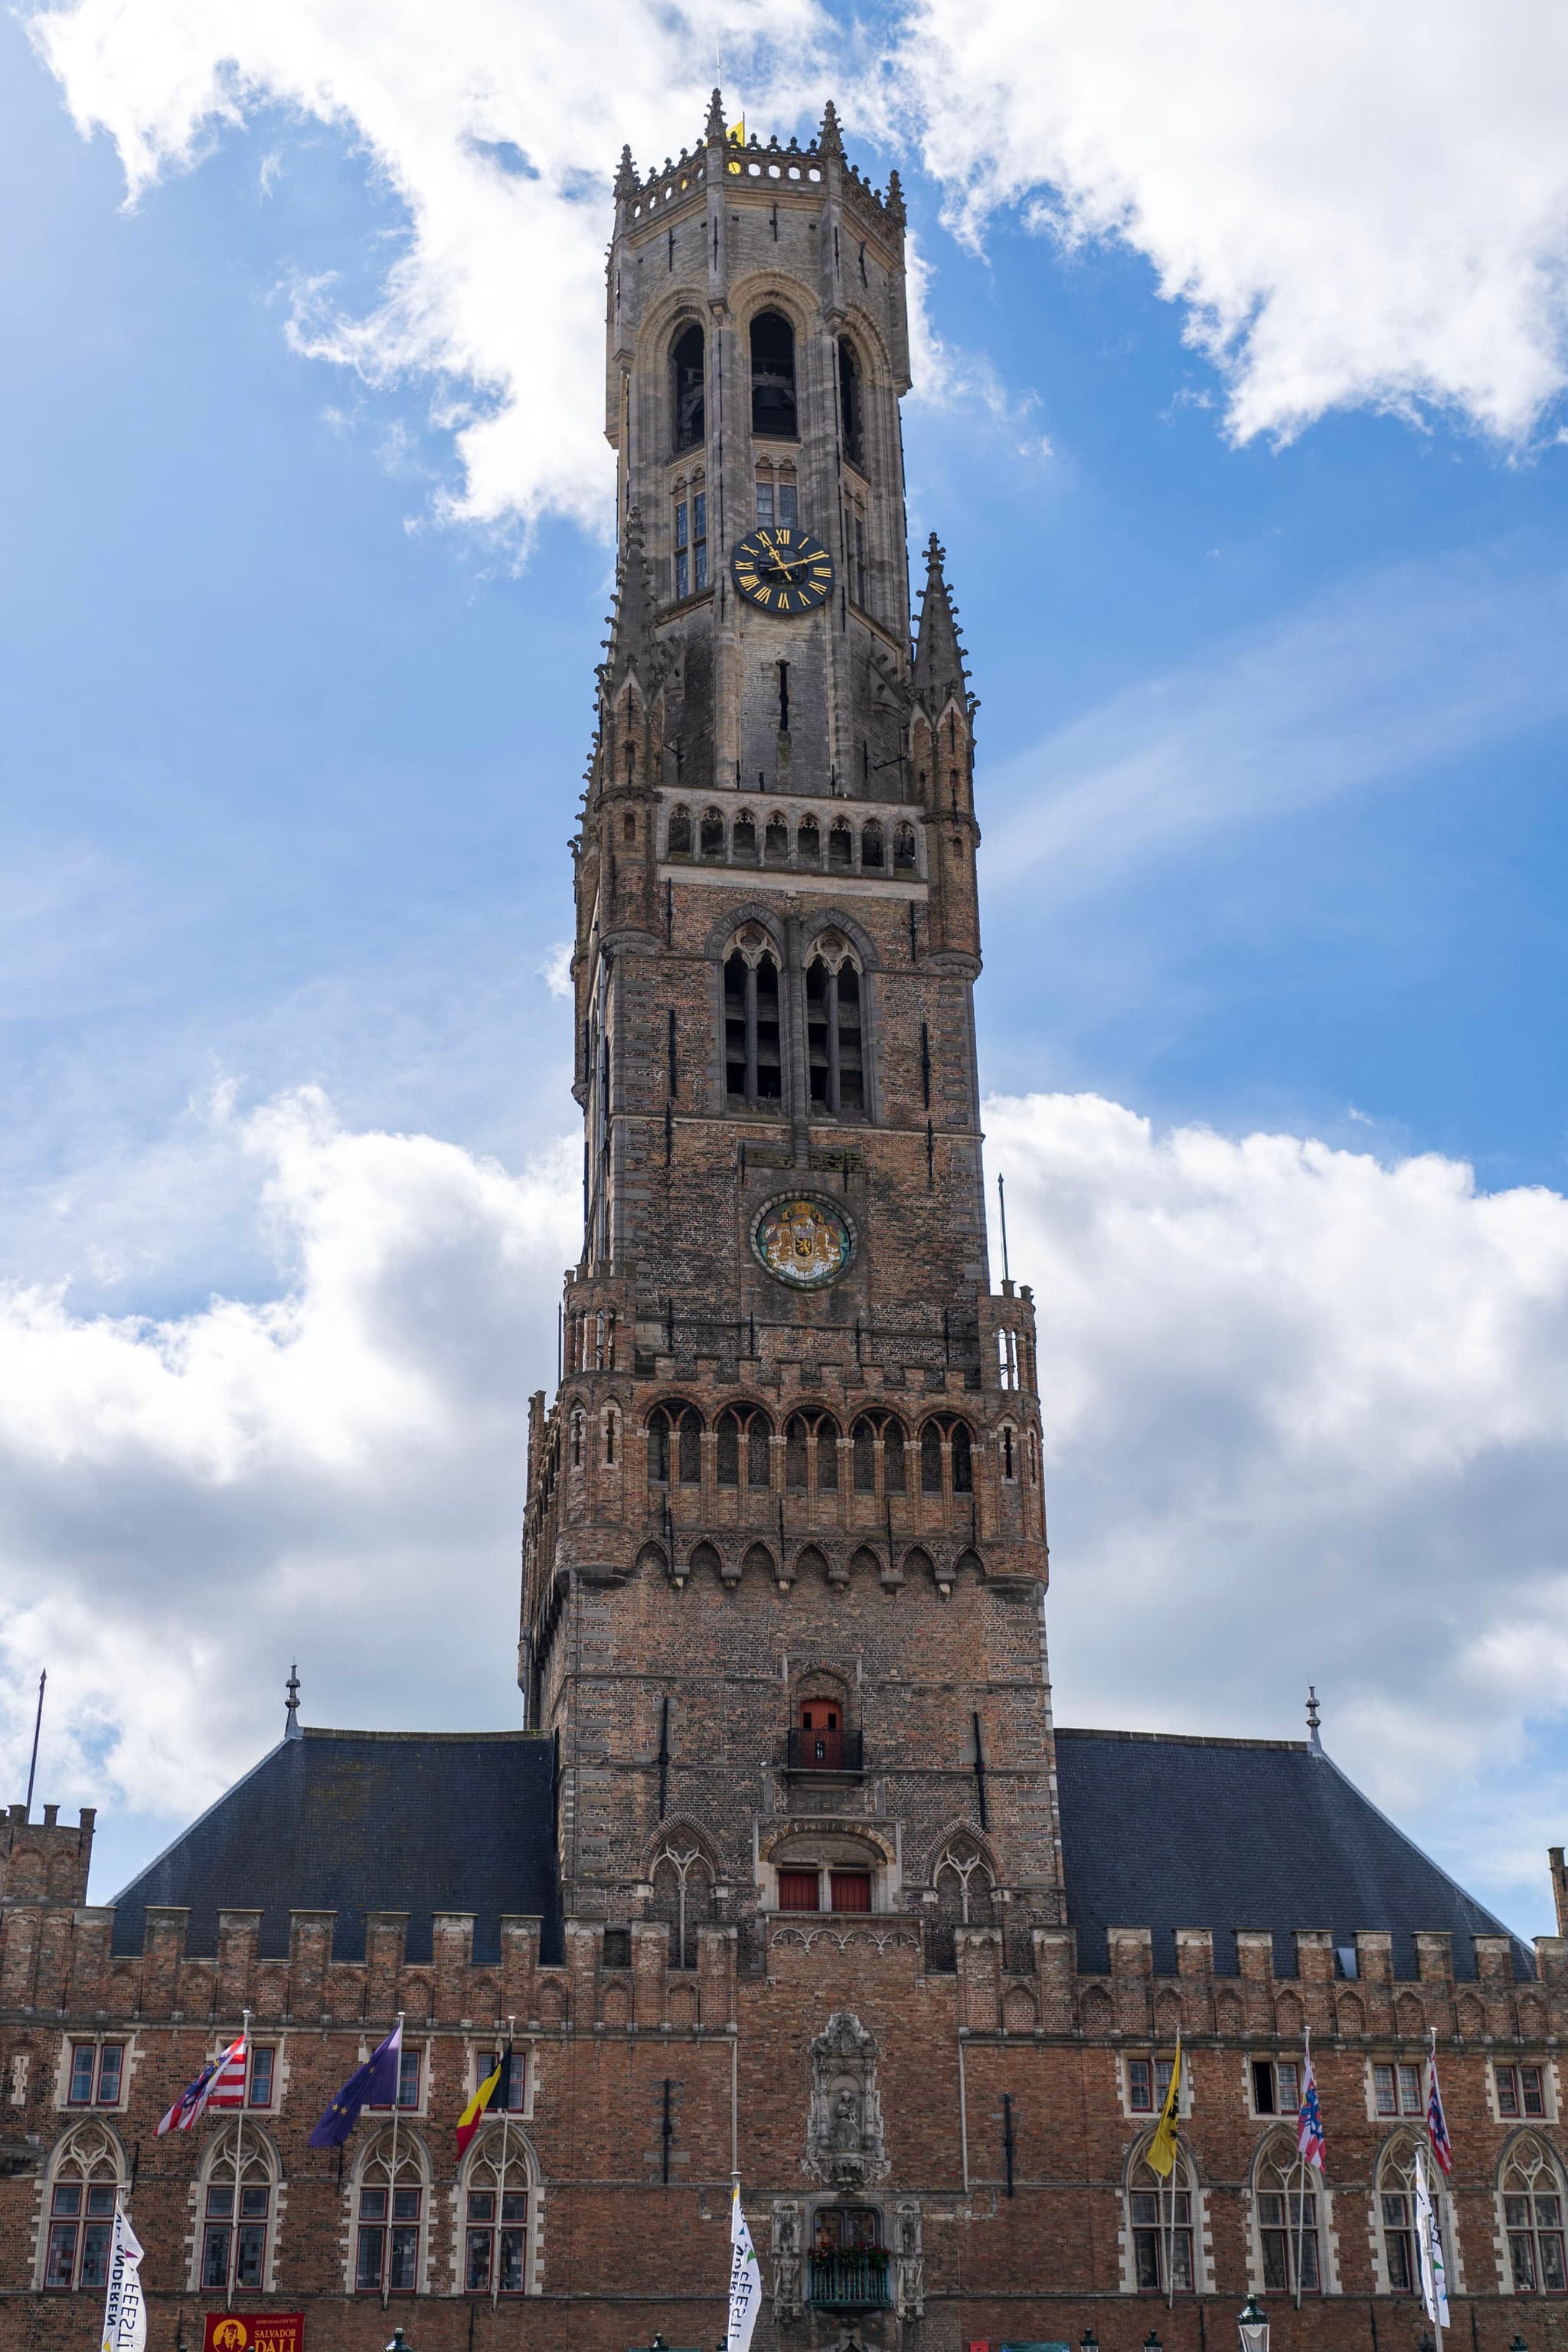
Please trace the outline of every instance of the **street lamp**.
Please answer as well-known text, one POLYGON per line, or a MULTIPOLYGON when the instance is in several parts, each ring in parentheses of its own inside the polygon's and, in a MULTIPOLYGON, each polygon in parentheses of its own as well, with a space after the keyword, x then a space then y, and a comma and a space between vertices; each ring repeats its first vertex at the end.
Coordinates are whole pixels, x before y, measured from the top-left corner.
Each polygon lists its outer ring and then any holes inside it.
POLYGON ((1100 2343, 1091 2324, 1085 2330, 1079 2343, 1079 2352, 1100 2352, 1100 2343))
POLYGON ((1521 2334, 1516 2330, 1516 2334, 1509 2348, 1509 2352, 1529 2352, 1529 2348, 1526 2345, 1521 2334))
POLYGON ((394 2335, 384 2348, 384 2352, 411 2352, 411 2348, 408 2345, 400 2326, 395 2327, 394 2335))
POLYGON ((1254 2294, 1249 2294, 1246 2306, 1238 2315, 1238 2330, 1241 2352, 1268 2352, 1269 2339, 1269 2323, 1266 2311, 1258 2304, 1254 2294))
POLYGON ((1163 2352, 1162 2342, 1155 2329, 1152 2328, 1144 2342, 1142 2352, 1163 2352))

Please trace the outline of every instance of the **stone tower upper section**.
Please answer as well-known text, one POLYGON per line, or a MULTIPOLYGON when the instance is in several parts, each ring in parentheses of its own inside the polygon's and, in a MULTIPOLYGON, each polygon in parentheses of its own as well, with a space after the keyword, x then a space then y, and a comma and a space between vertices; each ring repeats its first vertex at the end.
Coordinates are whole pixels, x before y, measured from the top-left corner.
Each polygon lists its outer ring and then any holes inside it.
POLYGON ((903 207, 895 175, 880 196, 847 159, 831 103, 814 144, 736 143, 715 91, 702 146, 643 179, 626 153, 618 174, 607 283, 606 433, 617 455, 621 541, 634 514, 641 522, 657 635, 670 657, 666 740, 681 783, 690 789, 820 793, 886 802, 908 797, 905 717, 893 686, 907 677, 910 602, 899 400, 909 385, 903 207), (832 581, 819 605, 793 613, 749 600, 737 587, 733 551, 756 528, 806 531, 831 561, 832 581))

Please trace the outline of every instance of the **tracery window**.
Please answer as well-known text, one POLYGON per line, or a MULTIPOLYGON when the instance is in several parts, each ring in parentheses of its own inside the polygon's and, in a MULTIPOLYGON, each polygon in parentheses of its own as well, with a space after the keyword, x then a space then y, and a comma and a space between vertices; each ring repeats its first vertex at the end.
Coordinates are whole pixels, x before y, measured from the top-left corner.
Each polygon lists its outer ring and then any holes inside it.
POLYGON ((463 2289, 467 2294, 519 2295, 528 2292, 528 2243, 532 2174, 528 2144, 521 2133, 510 2130, 503 2136, 492 2130, 470 2151, 463 2183, 463 2289))
POLYGON ((882 869, 884 864, 884 830, 879 821, 870 819, 861 828, 861 871, 882 869))
POLYGON ((994 1881, 988 1863, 973 1839, 962 1836, 950 1840, 938 1861, 932 1878, 936 1899, 933 1914, 928 1919, 926 1941, 928 1967, 952 1970, 956 1965, 956 1932, 960 1927, 996 1925, 994 1881))
POLYGON ((675 1483, 696 1486, 701 1482, 701 1419, 695 1408, 676 1403, 654 1408, 648 1418, 648 1478, 650 1486, 675 1483))
POLYGON ((1130 2176, 1127 2198, 1133 2264, 1133 2284, 1140 2293, 1194 2293, 1194 2178, 1185 2149, 1178 2144, 1174 2172, 1163 2180, 1141 2155, 1130 2176))
POLYGON ((730 1407, 721 1413, 717 1423, 716 1455, 717 1483, 721 1486, 739 1486, 742 1462, 745 1465, 745 1483, 752 1491, 766 1491, 770 1483, 770 1452, 771 1423, 766 1413, 752 1407, 730 1407))
POLYGON ((786 1486, 792 1491, 804 1492, 814 1483, 816 1493, 837 1492, 837 1426, 829 1415, 806 1412, 793 1414, 786 1427, 786 1486))
POLYGON ((103 2125, 85 2122, 69 2131, 61 2144, 52 2169, 47 2210, 47 2217, 42 2284, 47 2289, 102 2291, 106 2288, 116 2196, 122 2182, 121 2155, 118 2141, 103 2125))
POLYGON ((724 965, 724 1034, 727 1100, 731 1108, 752 1108, 783 1101, 783 1078, 780 1013, 779 966, 767 933, 752 924, 740 932, 724 965))
POLYGON ((722 859, 725 854, 726 839, 726 826, 722 812, 717 808, 703 810, 700 824, 700 854, 706 858, 722 859))
POLYGON ((1532 2135, 1517 2139, 1508 2151, 1502 2175, 1503 2220, 1507 2237, 1511 2287, 1514 2294, 1568 2294, 1568 2264, 1565 2261, 1563 2184, 1556 2164, 1546 2147, 1532 2135))
POLYGON ((694 1969, 698 1962, 698 1931, 701 1926, 711 1924, 715 1916, 712 1872, 700 1847, 670 1840, 656 1858, 652 1874, 652 1916, 666 1922, 670 1931, 670 1967, 694 1969))
POLYGON ((877 1411, 859 1415, 852 1430, 854 1489, 857 1493, 879 1496, 905 1493, 906 1482, 903 1426, 892 1413, 877 1411))
POLYGON ((852 870, 854 860, 854 839, 853 829, 847 819, 839 818, 834 821, 830 828, 828 841, 828 862, 830 869, 847 872, 852 870))
POLYGON ((764 858, 768 864, 785 864, 789 857, 789 827, 787 819, 782 812, 775 811, 767 819, 764 835, 764 858))
POLYGON ((1261 2150, 1256 2172, 1256 2212, 1265 2292, 1295 2295, 1299 2284, 1303 2294, 1319 2294, 1322 2285, 1319 2204, 1320 2178, 1313 2168, 1304 2165, 1292 2143, 1277 2138, 1261 2150))
POLYGON ((694 487, 689 497, 678 496, 674 513, 673 594, 678 600, 708 586, 707 501, 705 489, 694 487))
POLYGON ((808 1073, 812 1103, 832 1116, 861 1116, 866 1107, 863 1047, 861 973, 846 940, 829 932, 817 941, 807 964, 805 977, 808 1073))
POLYGON ((705 355, 703 329, 696 323, 688 326, 677 339, 672 352, 674 444, 677 453, 700 446, 705 438, 705 355))
POLYGON ((754 862, 757 855, 757 837, 754 814, 750 809, 742 809, 734 819, 731 840, 731 856, 737 861, 754 862))
POLYGON ((763 311, 752 320, 750 333, 752 432, 755 436, 791 439, 797 437, 797 418, 794 331, 788 320, 776 311, 763 311))
POLYGON ((917 848, 916 836, 912 827, 905 822, 897 827, 894 836, 893 862, 895 871, 913 873, 917 866, 917 848))
POLYGON ((796 852, 798 860, 803 866, 815 866, 820 865, 821 854, 820 829, 816 816, 808 814, 800 818, 796 835, 796 852))
MULTIPOLYGON (((1394 2294, 1420 2294, 1420 2277, 1415 2225, 1415 2195, 1416 2137, 1407 2132, 1397 2135, 1384 2150, 1375 2175, 1375 2206, 1382 2240, 1388 2290, 1394 2294)), ((1426 2161, 1429 2187, 1439 2218, 1446 2259, 1451 2259, 1451 2229, 1440 2178, 1427 2155, 1426 2161)))
POLYGON ((670 810, 667 836, 667 854, 671 856, 682 856, 690 855, 692 842, 690 810, 683 804, 678 804, 670 810))
POLYGON ((387 2128, 366 2147, 354 2184, 353 2290, 360 2294, 415 2294, 419 2287, 427 2187, 423 2151, 415 2134, 405 2126, 398 2136, 394 2169, 393 2133, 387 2128))
POLYGON ((267 2281, 268 2240, 275 2209, 276 2167, 270 2146, 254 2126, 243 2129, 237 2124, 224 2127, 207 2152, 202 2173, 202 2212, 199 2289, 210 2294, 228 2294, 232 2290, 264 2291, 267 2281))

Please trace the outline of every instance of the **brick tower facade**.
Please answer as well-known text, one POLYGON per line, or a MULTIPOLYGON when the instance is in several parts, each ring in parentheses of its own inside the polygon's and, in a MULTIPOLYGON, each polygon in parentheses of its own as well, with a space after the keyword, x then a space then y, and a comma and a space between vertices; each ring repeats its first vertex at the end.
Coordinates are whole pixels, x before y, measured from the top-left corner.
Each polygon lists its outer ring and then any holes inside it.
POLYGON ((846 160, 831 107, 815 146, 736 146, 714 99, 704 148, 647 185, 623 162, 608 266, 606 430, 618 457, 619 584, 575 848, 576 1089, 584 1120, 583 1255, 565 1280, 561 1387, 531 1417, 521 1671, 532 1722, 560 1737, 559 1866, 568 1917, 731 1922, 754 1954, 758 1916, 790 1908, 912 1913, 950 1940, 982 1853, 1003 1919, 1021 1936, 1062 1916, 1041 1612, 1047 1570, 1031 1296, 989 1280, 972 991, 980 969, 973 781, 973 699, 936 540, 911 648, 899 400, 909 385, 902 210, 896 178, 881 198, 846 160))

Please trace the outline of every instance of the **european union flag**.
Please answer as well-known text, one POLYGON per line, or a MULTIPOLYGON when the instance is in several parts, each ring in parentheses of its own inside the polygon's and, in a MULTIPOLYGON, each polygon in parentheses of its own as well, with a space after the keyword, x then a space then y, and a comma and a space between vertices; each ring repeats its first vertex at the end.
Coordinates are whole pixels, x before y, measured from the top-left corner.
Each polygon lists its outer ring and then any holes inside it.
POLYGON ((397 2098, 401 2068, 402 2020, 343 2085, 309 2136, 309 2145, 319 2147, 338 2147, 346 2142, 364 2105, 372 2100, 382 2105, 394 2105, 397 2098))

